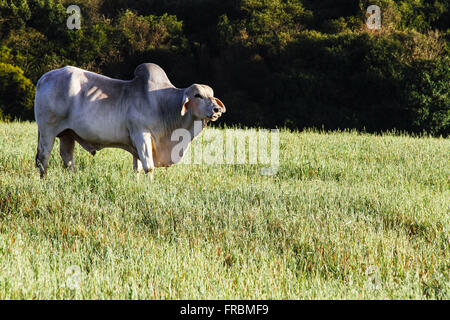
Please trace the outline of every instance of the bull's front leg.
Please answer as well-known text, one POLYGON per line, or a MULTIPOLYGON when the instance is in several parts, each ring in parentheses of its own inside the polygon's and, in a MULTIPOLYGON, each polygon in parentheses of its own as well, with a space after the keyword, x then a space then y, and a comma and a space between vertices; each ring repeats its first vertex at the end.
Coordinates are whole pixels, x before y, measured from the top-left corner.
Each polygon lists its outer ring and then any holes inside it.
POLYGON ((139 157, 135 156, 133 156, 133 169, 138 173, 140 173, 141 172, 143 168, 142 163, 139 159, 139 157))
POLYGON ((139 166, 139 159, 142 165, 143 170, 144 168, 145 173, 149 173, 150 178, 151 182, 153 179, 154 165, 152 151, 152 145, 151 134, 148 132, 136 132, 131 134, 131 139, 137 151, 139 158, 134 160, 136 170, 139 166))

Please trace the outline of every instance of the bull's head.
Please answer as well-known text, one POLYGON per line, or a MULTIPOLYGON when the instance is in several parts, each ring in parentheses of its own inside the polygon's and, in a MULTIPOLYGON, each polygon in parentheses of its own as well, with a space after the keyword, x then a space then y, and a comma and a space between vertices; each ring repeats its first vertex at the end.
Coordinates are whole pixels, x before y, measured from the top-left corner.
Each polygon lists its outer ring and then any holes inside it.
POLYGON ((193 116, 197 119, 202 120, 207 120, 216 121, 222 114, 226 112, 226 109, 224 105, 219 99, 214 97, 212 88, 206 85, 193 84, 189 87, 185 89, 183 97, 183 103, 181 111, 181 115, 184 116, 187 112, 191 112, 193 116))

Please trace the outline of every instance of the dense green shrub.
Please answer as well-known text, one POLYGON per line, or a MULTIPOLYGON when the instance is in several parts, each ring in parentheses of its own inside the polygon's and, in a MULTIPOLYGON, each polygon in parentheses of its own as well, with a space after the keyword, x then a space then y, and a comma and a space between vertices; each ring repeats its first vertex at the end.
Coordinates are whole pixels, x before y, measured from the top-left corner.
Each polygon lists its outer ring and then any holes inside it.
POLYGON ((26 23, 31 17, 31 11, 28 4, 28 0, 0 0, 0 39, 6 36, 13 30, 21 29, 25 27, 26 23))
POLYGON ((412 128, 416 131, 424 131, 433 134, 441 134, 448 135, 450 130, 450 61, 447 57, 442 59, 423 61, 419 61, 409 69, 412 81, 407 83, 405 90, 407 106, 411 113, 411 118, 412 128))
POLYGON ((176 16, 165 14, 158 16, 153 15, 145 16, 140 16, 130 10, 126 10, 118 19, 117 28, 121 35, 124 47, 128 48, 130 54, 137 52, 143 52, 155 49, 168 49, 176 51, 186 46, 186 40, 183 35, 182 30, 182 22, 177 20, 176 16))
POLYGON ((3 116, 12 118, 17 117, 23 119, 32 119, 33 111, 32 113, 34 101, 35 87, 29 79, 25 77, 21 69, 12 65, 0 62, 0 109, 3 116))

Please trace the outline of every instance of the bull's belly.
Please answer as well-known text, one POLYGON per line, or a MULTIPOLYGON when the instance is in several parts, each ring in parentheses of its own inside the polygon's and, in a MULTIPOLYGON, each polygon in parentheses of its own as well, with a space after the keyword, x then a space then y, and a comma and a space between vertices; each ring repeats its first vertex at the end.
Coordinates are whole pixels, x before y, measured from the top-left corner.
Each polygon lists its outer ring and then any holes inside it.
POLYGON ((69 130, 71 129, 84 140, 90 142, 104 145, 113 144, 127 144, 130 142, 129 133, 126 124, 126 113, 117 105, 101 102, 104 100, 94 101, 83 101, 83 103, 78 102, 74 99, 71 106, 67 121, 69 130))
POLYGON ((92 143, 106 146, 114 144, 130 144, 130 140, 128 130, 124 123, 117 123, 105 122, 97 119, 88 123, 79 121, 70 121, 70 125, 66 127, 72 130, 85 141, 92 143))

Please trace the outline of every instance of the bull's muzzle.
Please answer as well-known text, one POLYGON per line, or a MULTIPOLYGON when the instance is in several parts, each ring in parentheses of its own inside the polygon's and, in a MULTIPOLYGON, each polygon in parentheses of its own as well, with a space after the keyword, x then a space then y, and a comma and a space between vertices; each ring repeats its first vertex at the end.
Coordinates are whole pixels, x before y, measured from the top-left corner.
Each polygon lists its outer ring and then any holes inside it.
POLYGON ((223 111, 222 107, 221 107, 218 105, 214 105, 212 109, 212 115, 210 117, 211 121, 216 121, 222 115, 223 111))

